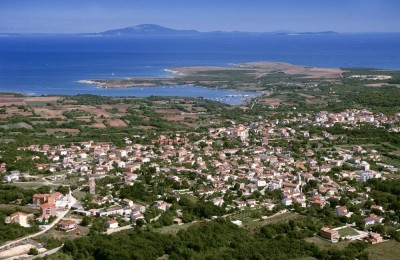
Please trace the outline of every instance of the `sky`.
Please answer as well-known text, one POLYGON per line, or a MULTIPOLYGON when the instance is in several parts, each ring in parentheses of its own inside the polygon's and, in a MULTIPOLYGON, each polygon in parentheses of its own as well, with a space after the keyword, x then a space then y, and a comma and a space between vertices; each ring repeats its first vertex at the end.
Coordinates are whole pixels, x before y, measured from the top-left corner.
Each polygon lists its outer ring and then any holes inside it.
POLYGON ((233 31, 266 32, 280 30, 285 30, 301 32, 308 31, 367 32, 400 32, 400 0, 394 0, 195 0, 67 0, 0 0, 0 32, 13 33, 74 33, 97 32, 141 24, 157 24, 176 29, 195 29, 201 31, 233 31))

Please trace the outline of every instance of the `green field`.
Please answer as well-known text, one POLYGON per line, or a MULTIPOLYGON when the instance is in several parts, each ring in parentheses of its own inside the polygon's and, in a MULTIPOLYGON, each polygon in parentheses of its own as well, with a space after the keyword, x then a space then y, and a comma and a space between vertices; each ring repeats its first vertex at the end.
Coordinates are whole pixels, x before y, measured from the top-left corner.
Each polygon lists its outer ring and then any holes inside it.
POLYGON ((49 183, 41 182, 21 182, 15 183, 15 182, 11 184, 14 186, 16 186, 20 188, 27 189, 36 189, 41 187, 44 186, 58 187, 59 185, 49 183))
POLYGON ((15 204, 0 204, 0 211, 5 210, 9 210, 22 211, 28 213, 39 213, 39 210, 33 208, 28 206, 22 206, 15 204))
POLYGON ((372 245, 368 248, 366 249, 370 254, 370 259, 373 260, 377 260, 396 259, 400 259, 400 242, 397 242, 393 240, 392 240, 378 244, 372 245))
POLYGON ((175 225, 166 226, 161 228, 153 229, 154 232, 156 232, 164 234, 175 234, 179 231, 181 230, 185 230, 189 228, 191 226, 195 224, 193 221, 192 223, 188 223, 181 225, 173 224, 175 225))
POLYGON ((237 219, 242 221, 244 227, 250 229, 254 229, 259 228, 265 225, 281 222, 286 222, 292 219, 295 219, 301 216, 292 212, 285 212, 287 213, 280 214, 276 216, 271 217, 264 220, 257 219, 249 217, 245 217, 241 218, 236 216, 231 219, 237 220, 237 219))
POLYGON ((321 238, 316 236, 314 237, 306 238, 305 240, 308 242, 316 244, 320 249, 325 250, 333 249, 333 248, 341 250, 345 249, 345 248, 352 242, 348 240, 337 242, 339 243, 332 243, 321 238))
POLYGON ((339 230, 338 231, 340 236, 344 237, 345 236, 351 236, 359 234, 353 229, 348 227, 347 227, 339 230))
POLYGON ((87 194, 86 192, 78 191, 74 191, 72 194, 73 196, 79 200, 83 200, 85 198, 87 194))

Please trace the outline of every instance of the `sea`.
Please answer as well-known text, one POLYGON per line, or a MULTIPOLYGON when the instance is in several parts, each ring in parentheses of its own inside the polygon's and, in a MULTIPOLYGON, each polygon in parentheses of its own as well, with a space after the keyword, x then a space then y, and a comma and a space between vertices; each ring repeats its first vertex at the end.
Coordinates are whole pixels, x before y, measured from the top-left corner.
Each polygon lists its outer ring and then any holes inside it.
POLYGON ((0 92, 16 92, 28 95, 65 95, 88 94, 111 96, 177 96, 200 97, 232 104, 240 104, 247 98, 259 95, 259 93, 205 88, 201 86, 175 86, 139 87, 124 89, 100 89, 93 85, 78 83, 78 80, 106 78, 145 77, 168 77, 173 76, 164 69, 185 66, 232 66, 237 63, 259 61, 278 61, 301 65, 320 67, 359 68, 372 68, 396 70, 400 69, 400 33, 382 33, 380 34, 343 34, 319 35, 225 35, 158 37, 96 37, 70 36, 0 37, 0 92))

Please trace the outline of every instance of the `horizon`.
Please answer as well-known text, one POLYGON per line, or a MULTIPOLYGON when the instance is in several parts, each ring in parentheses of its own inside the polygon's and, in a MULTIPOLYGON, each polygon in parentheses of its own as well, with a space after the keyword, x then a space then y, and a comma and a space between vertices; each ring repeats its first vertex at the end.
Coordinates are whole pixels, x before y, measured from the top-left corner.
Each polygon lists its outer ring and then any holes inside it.
POLYGON ((228 30, 219 30, 205 31, 201 31, 195 28, 183 28, 179 29, 165 26, 160 24, 148 23, 129 25, 117 28, 109 28, 102 31, 96 32, 37 32, 4 32, 0 31, 0 34, 55 34, 53 35, 60 34, 70 35, 77 34, 97 34, 109 31, 136 27, 145 25, 158 26, 163 28, 175 30, 179 31, 184 30, 192 30, 201 33, 221 32, 226 33, 252 33, 256 34, 269 33, 281 33, 279 32, 286 33, 284 32, 291 33, 319 33, 330 32, 340 34, 396 34, 400 33, 400 30, 396 31, 369 31, 361 32, 357 31, 351 32, 344 32, 332 30, 314 31, 309 30, 299 31, 294 31, 283 29, 278 29, 270 31, 250 31, 228 30))
POLYGON ((202 32, 220 31, 229 32, 233 31, 248 32, 269 32, 280 31, 303 32, 316 32, 333 31, 341 33, 398 33, 400 26, 400 2, 393 0, 366 0, 362 1, 350 0, 325 1, 311 0, 300 1, 292 0, 287 0, 277 3, 267 3, 261 2, 247 3, 237 0, 222 0, 217 2, 206 0, 201 3, 179 0, 164 1, 158 0, 143 0, 131 1, 125 0, 103 1, 99 2, 94 0, 81 1, 77 0, 62 0, 55 2, 51 0, 32 1, 28 0, 19 0, 17 6, 13 0, 1 0, 0 5, 0 33, 58 33, 62 34, 85 33, 96 33, 143 24, 155 24, 178 30, 196 30, 202 32))

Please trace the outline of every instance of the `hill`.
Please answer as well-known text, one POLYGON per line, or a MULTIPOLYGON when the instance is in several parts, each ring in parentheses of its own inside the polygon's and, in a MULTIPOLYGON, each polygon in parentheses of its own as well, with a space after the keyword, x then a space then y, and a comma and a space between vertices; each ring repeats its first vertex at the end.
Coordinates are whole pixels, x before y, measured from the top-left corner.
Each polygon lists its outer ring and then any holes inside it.
POLYGON ((317 34, 338 34, 332 31, 318 32, 297 32, 280 30, 271 32, 252 32, 230 31, 220 31, 204 32, 200 32, 196 30, 178 30, 169 28, 154 24, 141 24, 139 25, 133 26, 117 29, 109 30, 95 34, 99 36, 159 36, 157 35, 163 36, 196 35, 236 35, 257 34, 280 35, 294 35, 317 34))
POLYGON ((201 33, 195 30, 177 30, 153 24, 142 24, 140 25, 132 26, 120 29, 118 29, 110 30, 99 33, 100 35, 109 36, 125 36, 146 35, 184 35, 199 34, 201 33))

